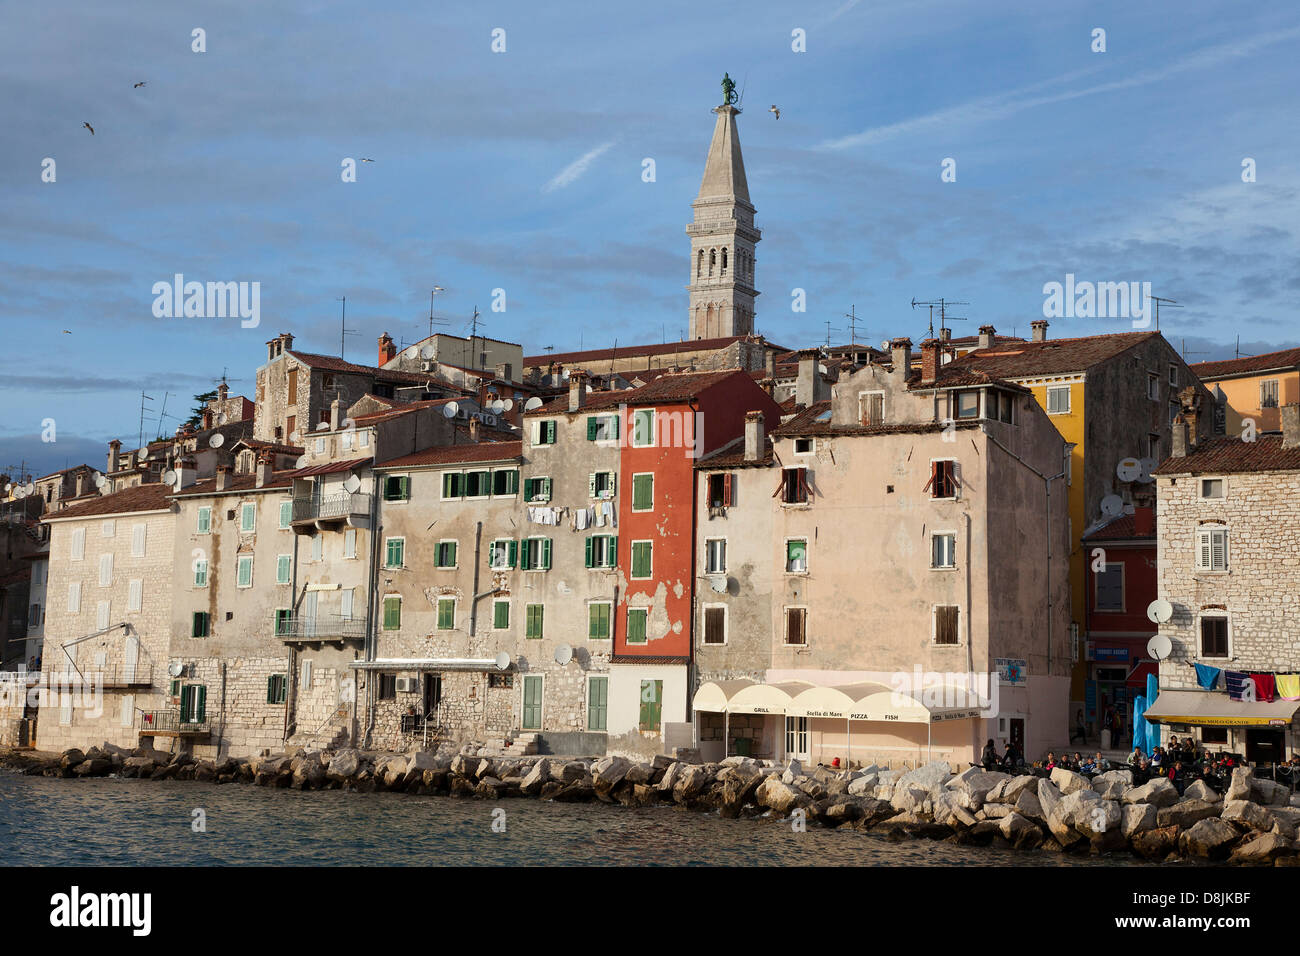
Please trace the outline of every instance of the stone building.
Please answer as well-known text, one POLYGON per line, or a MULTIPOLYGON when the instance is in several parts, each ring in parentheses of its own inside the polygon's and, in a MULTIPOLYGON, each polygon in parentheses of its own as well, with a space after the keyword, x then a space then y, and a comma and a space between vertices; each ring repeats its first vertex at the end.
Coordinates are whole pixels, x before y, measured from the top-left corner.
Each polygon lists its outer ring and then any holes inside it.
POLYGON ((1228 360, 1195 363, 1189 367, 1215 396, 1214 414, 1224 417, 1216 432, 1241 436, 1247 419, 1252 419, 1254 432, 1274 432, 1280 429, 1280 408, 1300 401, 1300 348, 1280 351, 1228 360))
POLYGON ((1300 639, 1294 625, 1300 617, 1300 406, 1291 403, 1280 410, 1281 435, 1260 435, 1246 442, 1238 435, 1196 440, 1205 411, 1198 392, 1184 393, 1171 456, 1156 470, 1159 515, 1157 537, 1160 597, 1172 607, 1169 619, 1159 625, 1159 634, 1170 641, 1172 652, 1159 664, 1159 696, 1146 715, 1177 735, 1190 732, 1211 749, 1245 754, 1248 762, 1282 760, 1294 753, 1298 744, 1294 714, 1300 702, 1282 699, 1275 687, 1275 674, 1300 674, 1300 639), (1227 691, 1226 672, 1266 675, 1255 700, 1233 699, 1227 691), (1214 671, 1222 671, 1212 685, 1207 680, 1214 671))

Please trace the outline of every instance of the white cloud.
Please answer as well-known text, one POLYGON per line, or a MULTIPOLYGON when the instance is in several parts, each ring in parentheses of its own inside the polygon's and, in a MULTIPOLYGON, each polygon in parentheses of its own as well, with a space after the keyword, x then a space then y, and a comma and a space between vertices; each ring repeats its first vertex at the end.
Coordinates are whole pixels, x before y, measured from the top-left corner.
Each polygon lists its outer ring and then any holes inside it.
POLYGON ((544 185, 542 191, 548 193, 572 184, 586 173, 594 161, 614 146, 614 141, 609 141, 587 152, 563 169, 544 185))

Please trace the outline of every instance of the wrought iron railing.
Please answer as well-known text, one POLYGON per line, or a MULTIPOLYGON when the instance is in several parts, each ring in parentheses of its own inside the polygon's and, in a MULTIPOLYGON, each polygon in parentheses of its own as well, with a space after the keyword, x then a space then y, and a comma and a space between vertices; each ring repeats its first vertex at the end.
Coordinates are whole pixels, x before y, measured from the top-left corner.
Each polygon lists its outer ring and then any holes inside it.
POLYGON ((347 492, 323 497, 307 496, 293 498, 293 521, 345 518, 351 515, 368 515, 371 507, 371 495, 362 493, 345 493, 347 492))
POLYGON ((211 720, 206 716, 201 720, 183 720, 179 711, 142 711, 140 715, 139 730, 144 735, 160 733, 205 735, 211 732, 211 720))
POLYGON ((275 633, 277 637, 291 639, 314 640, 365 638, 365 623, 364 619, 346 618, 334 615, 310 618, 288 617, 276 617, 275 622, 275 633))

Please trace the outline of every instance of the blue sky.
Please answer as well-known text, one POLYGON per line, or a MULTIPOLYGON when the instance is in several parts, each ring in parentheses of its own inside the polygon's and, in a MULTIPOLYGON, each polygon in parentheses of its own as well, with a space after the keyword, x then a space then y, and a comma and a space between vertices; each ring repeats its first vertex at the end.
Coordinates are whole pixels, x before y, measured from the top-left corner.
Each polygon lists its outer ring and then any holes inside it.
MULTIPOLYGON (((0 469, 23 458, 38 474, 85 460, 100 466, 109 437, 136 441, 141 388, 179 414, 228 367, 234 391, 249 391, 268 337, 292 330, 301 349, 338 354, 340 296, 348 296, 348 358, 372 363, 381 331, 411 341, 427 332, 429 289, 439 283, 438 311, 461 334, 477 304, 490 335, 522 343, 526 353, 673 339, 685 333, 689 205, 697 191, 724 69, 745 89, 740 133, 762 241, 757 249, 758 331, 790 347, 848 338, 844 313, 855 306, 861 341, 926 333, 926 315, 909 307, 912 297, 961 299, 959 336, 986 322, 1023 333, 1041 312, 1046 281, 1141 281, 1184 307, 1162 313, 1161 330, 1194 361, 1257 352, 1300 344, 1294 313, 1300 298, 1300 130, 1295 111, 1300 12, 1282 5, 1179 2, 948 3, 923 0, 721 4, 449 4, 68 2, 10 7, 1 35, 0 288, 6 347, 0 354, 0 469), (261 282, 261 326, 245 330, 236 319, 155 319, 151 286, 180 272, 189 280, 261 282), (340 181, 342 158, 370 157, 353 184, 340 181), (1241 182, 1242 158, 1256 160, 1257 182, 1241 182), (957 182, 940 181, 942 160, 956 159, 957 182), (191 52, 193 28, 205 29, 207 53, 191 52), (56 160, 56 183, 40 181, 44 158, 56 160), (807 312, 791 311, 793 289, 806 290, 807 312), (54 444, 39 441, 45 418, 58 426, 54 444), (489 311, 495 288, 505 289, 506 312, 489 311), (655 159, 656 182, 642 182, 642 159, 655 159), (806 31, 806 53, 792 51, 792 30, 806 31), (1096 27, 1106 30, 1106 53, 1091 51, 1096 27), (505 30, 506 52, 491 51, 493 29, 505 30)), ((1052 336, 1124 330, 1129 320, 1058 319, 1052 336)))

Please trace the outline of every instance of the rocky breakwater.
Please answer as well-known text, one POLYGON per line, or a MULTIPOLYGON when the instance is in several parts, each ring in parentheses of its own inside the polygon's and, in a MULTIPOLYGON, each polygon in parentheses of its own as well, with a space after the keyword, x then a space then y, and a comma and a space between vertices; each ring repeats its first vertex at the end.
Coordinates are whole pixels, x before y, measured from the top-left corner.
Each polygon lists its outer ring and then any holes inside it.
POLYGON ((131 751, 108 745, 54 755, 0 750, 0 765, 29 774, 62 777, 112 776, 251 784, 305 790, 326 789, 454 796, 492 800, 527 797, 564 802, 598 801, 629 806, 670 805, 732 817, 761 817, 872 831, 892 840, 923 838, 1051 852, 1130 853, 1151 860, 1205 860, 1247 865, 1299 865, 1300 801, 1286 788, 1238 767, 1224 796, 1194 782, 1181 797, 1170 781, 1159 778, 1135 788, 1128 770, 1116 770, 1089 779, 1059 768, 1049 778, 970 769, 955 776, 946 762, 934 762, 909 771, 868 768, 840 772, 731 756, 720 763, 692 764, 661 755, 646 763, 613 756, 597 760, 544 757, 489 757, 468 753, 386 753, 348 749, 332 752, 294 748, 282 753, 239 759, 203 760, 142 748, 131 751))

